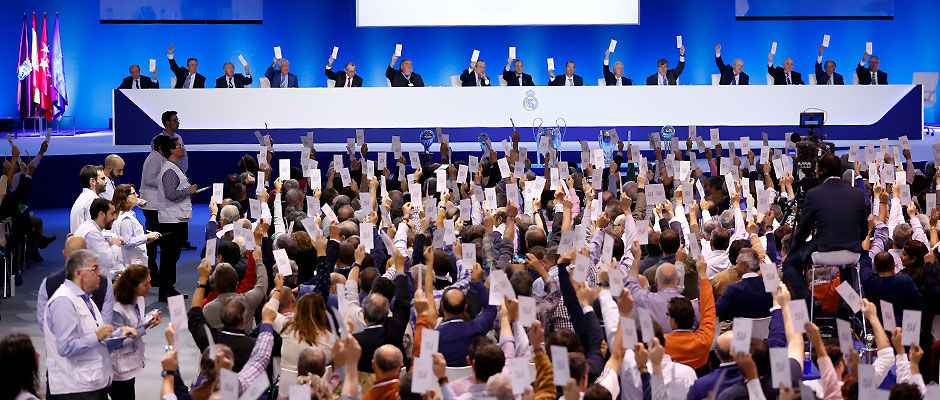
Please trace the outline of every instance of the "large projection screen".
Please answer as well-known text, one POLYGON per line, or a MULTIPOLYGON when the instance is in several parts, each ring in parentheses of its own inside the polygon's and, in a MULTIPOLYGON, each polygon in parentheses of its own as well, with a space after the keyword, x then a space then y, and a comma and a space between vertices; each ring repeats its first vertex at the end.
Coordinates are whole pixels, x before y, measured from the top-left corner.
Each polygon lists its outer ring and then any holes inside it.
POLYGON ((639 23, 639 0, 433 0, 357 0, 357 27, 453 26, 495 26, 518 25, 618 25, 639 23))

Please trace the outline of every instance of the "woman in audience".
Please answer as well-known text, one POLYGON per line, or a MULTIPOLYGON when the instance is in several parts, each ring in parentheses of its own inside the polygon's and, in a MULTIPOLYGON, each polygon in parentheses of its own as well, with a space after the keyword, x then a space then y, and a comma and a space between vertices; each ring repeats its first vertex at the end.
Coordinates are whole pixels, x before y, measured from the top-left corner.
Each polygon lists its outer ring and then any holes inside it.
POLYGON ((297 364, 299 355, 307 348, 314 347, 322 351, 328 364, 332 362, 332 347, 336 337, 327 321, 326 303, 320 293, 308 293, 298 299, 293 315, 288 317, 278 313, 273 323, 274 329, 282 336, 281 355, 281 374, 280 380, 284 388, 294 383, 297 376, 297 364))
POLYGON ((117 330, 126 325, 136 329, 138 334, 137 338, 124 338, 124 346, 111 353, 112 375, 112 383, 109 389, 110 396, 114 399, 135 399, 135 377, 145 367, 145 347, 143 339, 147 329, 157 325, 161 322, 161 313, 146 314, 143 300, 151 289, 151 279, 149 269, 143 265, 133 264, 128 266, 114 283, 114 294, 115 300, 112 324, 117 330))
POLYGON ((116 187, 112 201, 119 215, 112 225, 114 231, 126 240, 121 251, 125 265, 135 264, 148 265, 148 260, 146 248, 146 244, 160 238, 160 232, 146 233, 142 224, 138 221, 133 208, 139 204, 138 196, 134 186, 130 184, 121 184, 116 187))
POLYGON ((38 376, 39 354, 34 347, 28 335, 21 333, 13 333, 4 338, 0 343, 0 400, 38 400, 39 380, 38 376))

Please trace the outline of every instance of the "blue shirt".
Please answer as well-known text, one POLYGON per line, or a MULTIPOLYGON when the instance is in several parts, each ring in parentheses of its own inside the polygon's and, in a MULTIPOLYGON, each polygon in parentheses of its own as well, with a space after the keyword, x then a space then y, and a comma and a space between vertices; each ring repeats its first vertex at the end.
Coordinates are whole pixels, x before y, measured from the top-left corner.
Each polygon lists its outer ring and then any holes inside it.
MULTIPOLYGON (((106 345, 110 352, 122 346, 123 341, 111 340, 103 343, 98 341, 96 332, 82 333, 77 312, 71 300, 63 296, 55 299, 49 303, 48 312, 50 314, 49 327, 56 340, 56 348, 60 357, 69 357, 84 352, 100 345, 106 345)), ((62 284, 78 297, 88 296, 78 285, 68 280, 62 284)))
MULTIPOLYGON (((40 330, 44 332, 44 319, 48 305, 47 278, 44 278, 39 289, 39 292, 37 302, 37 318, 40 330)), ((106 285, 106 294, 100 311, 102 319, 105 324, 110 324, 113 316, 114 296, 112 285, 106 285)), ((51 291, 54 293, 57 288, 51 291)))

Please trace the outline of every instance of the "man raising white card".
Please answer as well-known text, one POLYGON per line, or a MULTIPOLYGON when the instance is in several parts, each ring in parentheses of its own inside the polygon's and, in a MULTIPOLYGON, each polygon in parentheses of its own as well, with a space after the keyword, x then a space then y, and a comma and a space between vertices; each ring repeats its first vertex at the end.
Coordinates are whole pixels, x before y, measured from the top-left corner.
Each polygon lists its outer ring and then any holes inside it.
POLYGON ((230 62, 226 62, 223 66, 224 75, 216 79, 216 88, 243 88, 249 86, 253 81, 247 64, 244 66, 245 74, 238 74, 234 73, 234 64, 230 62))
POLYGON ((680 55, 678 63, 674 69, 669 69, 669 62, 664 58, 660 58, 657 62, 657 73, 647 77, 646 82, 647 85, 677 85, 678 79, 684 68, 685 60, 684 55, 686 47, 682 46, 679 49, 680 55))
POLYGON ((507 86, 535 86, 531 76, 531 75, 523 72, 524 64, 523 60, 516 59, 514 62, 512 57, 507 59, 507 64, 503 72, 503 78, 506 82, 507 86))
POLYGON ((402 58, 400 65, 400 69, 394 69, 395 64, 399 57, 399 53, 397 51, 392 57, 391 63, 386 70, 386 76, 389 81, 391 87, 425 87, 424 83, 420 75, 413 72, 413 65, 410 59, 402 58))
POLYGON ((486 63, 482 60, 478 60, 471 62, 470 68, 466 69, 461 73, 460 78, 463 87, 474 86, 480 87, 485 86, 490 86, 489 78, 486 75, 486 63))
POLYGON ((614 63, 612 71, 609 64, 610 60, 609 60, 611 51, 608 49, 605 53, 605 58, 603 64, 603 72, 606 86, 628 86, 632 85, 632 80, 628 77, 623 77, 624 69, 623 63, 618 61, 614 63))
POLYGON ((794 62, 793 62, 792 58, 786 58, 784 61, 782 66, 774 67, 773 61, 774 53, 768 53, 768 72, 774 79, 774 85, 804 85, 804 83, 799 72, 793 71, 794 62))
POLYGON ((335 72, 331 69, 335 60, 333 54, 329 59, 328 64, 325 68, 325 73, 328 79, 335 81, 334 87, 340 88, 341 87, 362 87, 363 81, 361 77, 356 74, 356 65, 351 62, 346 63, 344 67, 344 73, 335 72))
POLYGON ((549 74, 551 78, 547 86, 583 86, 583 80, 581 76, 575 75, 575 63, 572 61, 567 61, 565 68, 565 75, 561 76, 557 76, 554 74, 554 70, 550 69, 549 74))
POLYGON ((883 71, 879 70, 880 60, 878 56, 871 55, 866 51, 863 55, 863 57, 856 69, 859 85, 888 85, 887 73, 883 71), (870 67, 865 68, 864 65, 867 58, 870 67))
POLYGON ((159 84, 157 80, 157 74, 156 70, 152 70, 152 79, 146 76, 142 76, 140 73, 140 66, 135 64, 129 67, 130 76, 124 78, 118 89, 159 89, 159 84))
POLYGON ((265 73, 265 77, 269 80, 271 88, 298 88, 298 77, 290 72, 290 65, 288 59, 279 59, 275 57, 272 64, 268 68, 265 73))

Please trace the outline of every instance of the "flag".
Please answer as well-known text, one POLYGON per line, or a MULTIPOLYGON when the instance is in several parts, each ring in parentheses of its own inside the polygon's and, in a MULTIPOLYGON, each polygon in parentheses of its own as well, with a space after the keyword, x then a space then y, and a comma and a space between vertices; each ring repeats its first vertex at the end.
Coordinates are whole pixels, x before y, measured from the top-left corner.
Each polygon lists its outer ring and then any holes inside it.
POLYGON ((33 13, 32 18, 31 45, 30 43, 30 62, 32 66, 30 74, 30 82, 31 98, 30 115, 33 116, 35 115, 34 111, 40 102, 39 79, 38 67, 39 63, 38 48, 39 48, 38 37, 35 12, 33 13))
POLYGON ((53 45, 50 56, 52 62, 51 79, 52 77, 50 95, 52 103, 55 109, 55 118, 60 118, 65 111, 68 102, 64 71, 63 56, 61 46, 59 24, 59 17, 56 12, 56 17, 53 38, 53 45))
POLYGON ((17 101, 20 117, 26 119, 29 115, 31 106, 30 95, 30 78, 32 69, 32 65, 30 61, 29 43, 27 15, 24 13, 23 25, 19 49, 17 74, 18 78, 18 93, 17 101))
POLYGON ((43 111, 41 116, 51 121, 53 118, 53 109, 52 102, 50 95, 52 79, 50 73, 50 59, 49 48, 47 38, 47 24, 46 15, 44 14, 43 18, 41 44, 39 51, 39 64, 38 68, 40 99, 39 103, 40 107, 43 111))

